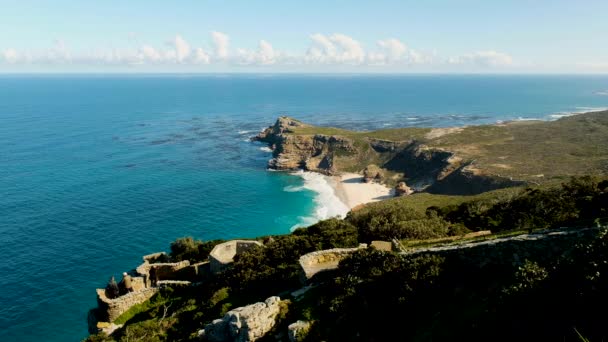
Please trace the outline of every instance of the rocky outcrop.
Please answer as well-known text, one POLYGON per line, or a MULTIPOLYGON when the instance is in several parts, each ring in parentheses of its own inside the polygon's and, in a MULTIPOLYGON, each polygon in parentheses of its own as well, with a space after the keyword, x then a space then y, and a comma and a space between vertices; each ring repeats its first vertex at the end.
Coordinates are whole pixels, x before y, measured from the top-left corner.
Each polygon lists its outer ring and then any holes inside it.
POLYGON ((297 134, 291 134, 296 127, 308 127, 299 121, 286 117, 280 117, 274 125, 269 127, 252 139, 255 141, 267 142, 273 150, 273 158, 268 163, 269 168, 277 170, 297 170, 301 169, 329 174, 331 174, 337 171, 334 162, 334 155, 353 155, 356 151, 353 140, 342 136, 315 134, 317 135, 297 134))
POLYGON ((367 183, 376 182, 381 183, 384 177, 384 174, 381 168, 374 164, 370 164, 364 169, 363 173, 364 177, 363 180, 367 183))
POLYGON ((306 321, 298 320, 297 322, 293 323, 288 326, 288 335, 290 342, 300 342, 304 341, 310 329, 311 323, 306 321))
POLYGON ((407 186, 405 182, 399 182, 395 188, 395 196, 398 197, 410 195, 414 192, 409 186, 407 186))
POLYGON ((255 341, 261 338, 274 328, 276 323, 276 319, 280 312, 280 305, 281 301, 279 297, 275 296, 269 298, 264 302, 257 303, 235 309, 228 312, 223 318, 215 320, 206 326, 204 330, 198 333, 206 340, 212 342, 228 342, 255 341))
POLYGON ((261 132, 255 137, 252 139, 255 141, 259 141, 268 143, 272 145, 276 144, 280 138, 282 136, 286 133, 293 133, 293 129, 299 127, 307 127, 307 125, 295 119, 286 116, 282 116, 277 119, 274 125, 270 126, 261 132))
MULTIPOLYGON (((508 178, 473 171, 473 160, 464 160, 454 152, 442 147, 427 146, 425 138, 418 137, 417 140, 407 136, 401 141, 393 141, 349 134, 346 130, 344 135, 331 135, 308 133, 315 131, 314 127, 288 117, 280 117, 276 123, 257 135, 253 140, 268 143, 273 151, 273 157, 268 163, 268 168, 276 170, 297 170, 302 169, 331 175, 344 171, 360 170, 367 165, 364 171, 365 181, 389 182, 394 185, 397 180, 406 180, 410 187, 419 191, 447 194, 474 194, 496 189, 523 184, 508 178)), ((405 191, 396 194, 410 194, 412 189, 405 191)), ((325 130, 319 127, 320 133, 325 130)))

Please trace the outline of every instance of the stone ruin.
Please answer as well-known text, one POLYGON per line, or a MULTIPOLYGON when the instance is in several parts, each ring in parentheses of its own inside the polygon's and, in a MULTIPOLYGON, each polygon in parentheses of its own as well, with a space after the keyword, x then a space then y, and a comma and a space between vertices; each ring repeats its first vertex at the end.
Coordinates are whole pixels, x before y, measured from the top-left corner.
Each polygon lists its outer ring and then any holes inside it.
POLYGON ((111 326, 114 321, 133 306, 144 302, 148 300, 157 293, 160 287, 170 285, 172 286, 177 285, 187 286, 196 281, 203 281, 209 274, 209 261, 193 264, 186 260, 178 262, 157 262, 160 261, 165 261, 169 259, 165 252, 161 252, 143 256, 144 262, 133 271, 129 272, 132 279, 132 285, 133 291, 120 296, 116 298, 108 298, 104 289, 96 289, 97 297, 97 309, 94 309, 89 315, 89 330, 93 333, 103 330, 107 332, 104 328, 111 326), (153 266, 156 270, 157 284, 153 286, 150 276, 150 270, 153 266))
POLYGON ((367 244, 360 244, 359 247, 351 248, 338 248, 316 251, 302 255, 299 259, 299 263, 302 269, 303 273, 302 281, 305 283, 311 280, 316 274, 323 272, 337 269, 339 262, 352 253, 360 249, 367 248, 367 244))
POLYGON ((234 257, 255 246, 263 247, 263 244, 258 241, 252 240, 232 240, 216 245, 209 255, 210 269, 211 273, 215 274, 224 270, 234 261, 234 257))
POLYGON ((98 307, 89 313, 89 332, 94 333, 101 331, 110 333, 117 327, 113 323, 116 319, 135 305, 140 304, 148 300, 164 286, 188 286, 193 283, 204 281, 213 274, 219 273, 231 265, 235 256, 255 246, 263 246, 260 242, 251 240, 232 240, 215 246, 209 256, 209 261, 201 262, 192 264, 187 260, 176 262, 166 262, 170 259, 165 252, 156 253, 143 256, 143 263, 130 273, 133 291, 115 298, 109 298, 106 294, 105 289, 96 289, 98 307), (149 272, 153 266, 155 270, 157 281, 154 285, 149 272))

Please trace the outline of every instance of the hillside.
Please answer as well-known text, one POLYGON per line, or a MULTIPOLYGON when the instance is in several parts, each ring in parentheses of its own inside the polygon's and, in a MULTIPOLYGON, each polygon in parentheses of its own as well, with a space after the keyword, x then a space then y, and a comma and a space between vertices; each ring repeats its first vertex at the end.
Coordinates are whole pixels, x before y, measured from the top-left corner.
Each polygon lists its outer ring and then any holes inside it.
POLYGON ((604 308, 608 297, 607 267, 608 179, 581 176, 564 183, 532 187, 503 189, 472 196, 454 196, 423 193, 371 204, 349 214, 344 220, 329 219, 289 234, 258 238, 251 248, 237 252, 233 261, 219 272, 204 273, 201 268, 213 257, 215 248, 223 252, 230 242, 180 239, 171 244, 171 253, 151 265, 171 268, 188 261, 203 273, 194 275, 185 268, 172 274, 178 277, 189 277, 191 281, 179 281, 168 274, 153 289, 158 291, 152 298, 125 311, 111 323, 122 325, 108 337, 102 333, 91 336, 87 341, 182 341, 186 340, 227 341, 379 341, 392 340, 415 341, 443 341, 464 340, 481 341, 546 340, 579 341, 581 335, 593 341, 606 340, 604 308), (477 235, 489 228, 495 234, 477 235), (305 267, 316 268, 315 273, 306 273, 305 267))
POLYGON ((273 157, 268 167, 280 170, 304 169, 331 174, 343 171, 361 172, 370 165, 379 165, 385 172, 385 182, 391 186, 402 180, 417 189, 439 194, 473 194, 511 186, 552 182, 572 176, 606 174, 608 170, 608 110, 565 117, 555 121, 521 121, 490 125, 449 128, 407 128, 391 129, 368 132, 356 132, 336 128, 312 126, 288 117, 280 117, 276 123, 258 135, 255 140, 268 143, 273 150, 273 157))

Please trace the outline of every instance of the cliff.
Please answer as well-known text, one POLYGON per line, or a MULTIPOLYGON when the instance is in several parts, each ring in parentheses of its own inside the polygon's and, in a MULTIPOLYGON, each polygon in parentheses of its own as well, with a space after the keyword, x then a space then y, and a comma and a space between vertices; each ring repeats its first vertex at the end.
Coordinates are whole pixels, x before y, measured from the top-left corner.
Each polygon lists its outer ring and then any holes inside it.
POLYGON ((288 117, 280 117, 275 123, 256 136, 253 140, 268 143, 273 151, 273 157, 268 164, 269 168, 277 170, 294 170, 301 169, 328 174, 343 172, 361 172, 371 165, 377 165, 381 168, 385 184, 394 185, 403 180, 417 190, 445 194, 475 194, 496 189, 525 184, 537 184, 569 176, 589 174, 605 174, 608 169, 608 111, 577 115, 550 122, 540 121, 512 122, 493 125, 474 126, 455 128, 410 128, 392 129, 369 132, 358 132, 326 127, 316 127, 288 117))

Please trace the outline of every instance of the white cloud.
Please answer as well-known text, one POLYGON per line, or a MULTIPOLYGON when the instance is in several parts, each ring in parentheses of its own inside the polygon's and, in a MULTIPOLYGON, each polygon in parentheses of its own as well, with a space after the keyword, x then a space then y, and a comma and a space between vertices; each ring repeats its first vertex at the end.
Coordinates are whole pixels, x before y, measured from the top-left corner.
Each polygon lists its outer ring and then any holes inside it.
POLYGON ((253 51, 244 49, 238 49, 237 52, 238 56, 237 63, 245 65, 257 64, 260 65, 271 65, 277 62, 278 53, 276 53, 272 45, 265 40, 261 40, 257 51, 253 51))
POLYGON ((468 65, 482 67, 507 67, 513 65, 513 58, 507 54, 491 50, 489 51, 481 51, 450 58, 448 60, 448 64, 461 65, 468 65))
MULTIPOLYGON (((146 65, 159 67, 171 65, 196 66, 219 64, 224 67, 249 66, 276 66, 301 70, 318 67, 329 70, 334 66, 340 65, 364 68, 369 67, 402 70, 406 67, 413 66, 418 70, 423 69, 449 67, 454 70, 468 70, 472 67, 495 68, 512 66, 522 67, 521 62, 515 65, 511 56, 505 53, 493 51, 482 51, 449 58, 438 58, 435 53, 427 53, 412 49, 399 39, 389 38, 378 40, 371 51, 366 51, 361 43, 349 36, 338 33, 328 35, 319 33, 311 35, 309 48, 302 52, 289 54, 279 50, 266 40, 260 40, 256 49, 231 48, 229 35, 213 30, 206 46, 193 46, 180 35, 176 35, 164 46, 157 46, 135 42, 136 46, 128 48, 100 48, 88 51, 72 51, 65 42, 58 40, 49 48, 34 50, 8 48, 0 51, 0 64, 43 65, 51 64, 62 65, 98 65, 133 66, 146 65)), ((605 65, 595 65, 595 69, 604 69, 605 65)))
POLYGON ((385 51, 386 51, 386 57, 388 61, 399 61, 405 56, 408 49, 406 45, 400 41, 394 38, 389 38, 389 39, 377 41, 377 45, 385 51))
POLYGON ((355 65, 362 64, 365 60, 365 52, 360 43, 354 39, 346 35, 337 33, 330 36, 326 36, 318 33, 310 36, 312 44, 307 51, 304 57, 305 62, 309 63, 332 64, 339 64, 339 63, 355 65))
POLYGON ((387 65, 395 65, 400 64, 404 65, 427 64, 433 64, 434 56, 429 54, 418 51, 410 48, 405 44, 399 40, 394 38, 388 38, 388 39, 376 41, 380 52, 369 52, 367 58, 370 65, 382 66, 387 65))
POLYGON ((140 49, 140 58, 142 61, 146 61, 150 62, 155 63, 161 62, 163 59, 163 57, 159 51, 153 47, 152 47, 148 45, 143 45, 140 49))
POLYGON ((198 47, 195 51, 194 58, 194 63, 199 64, 210 64, 211 60, 211 58, 209 54, 205 52, 202 48, 198 47))
POLYGON ((228 35, 224 33, 216 31, 211 32, 212 38, 215 48, 215 57, 219 59, 227 59, 229 52, 229 40, 230 40, 228 35))
POLYGON ((174 45, 177 62, 181 63, 185 61, 189 56, 191 51, 190 45, 179 35, 176 35, 174 39, 173 44, 174 45))
POLYGON ((18 51, 13 48, 7 48, 9 49, 5 49, 2 53, 2 57, 7 63, 12 64, 19 62, 20 56, 18 52, 18 51))

